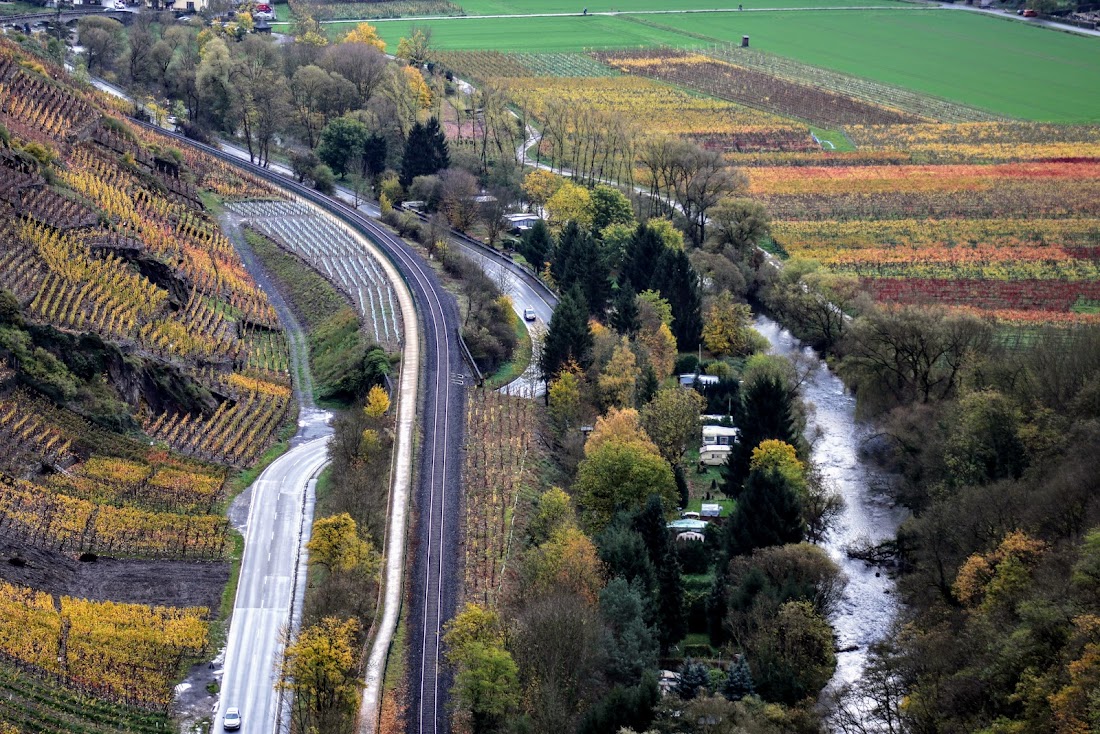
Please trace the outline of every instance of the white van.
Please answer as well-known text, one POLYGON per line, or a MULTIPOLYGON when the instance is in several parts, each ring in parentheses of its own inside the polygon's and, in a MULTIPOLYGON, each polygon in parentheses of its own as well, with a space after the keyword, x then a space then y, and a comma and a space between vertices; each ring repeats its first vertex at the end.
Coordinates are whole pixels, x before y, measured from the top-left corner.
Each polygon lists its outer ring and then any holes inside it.
POLYGON ((700 450, 700 463, 705 466, 721 466, 726 463, 731 450, 731 445, 703 445, 700 450))

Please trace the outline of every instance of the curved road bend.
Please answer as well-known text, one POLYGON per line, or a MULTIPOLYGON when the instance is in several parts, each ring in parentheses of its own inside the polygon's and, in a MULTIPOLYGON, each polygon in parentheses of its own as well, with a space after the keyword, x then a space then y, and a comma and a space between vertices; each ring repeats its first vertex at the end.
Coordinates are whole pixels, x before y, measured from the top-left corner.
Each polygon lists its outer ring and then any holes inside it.
POLYGON ((329 414, 315 407, 304 335, 294 315, 254 257, 235 222, 223 219, 224 229, 258 284, 265 290, 287 332, 295 393, 300 407, 298 432, 292 440, 292 449, 272 463, 230 509, 231 518, 247 511, 247 522, 238 528, 245 535, 245 547, 222 671, 219 709, 215 717, 216 731, 221 731, 221 717, 226 707, 239 707, 244 717, 243 731, 272 733, 279 716, 280 699, 276 690, 278 660, 281 654, 281 631, 298 620, 306 578, 299 571, 305 560, 304 544, 308 539, 313 514, 314 478, 328 461, 327 446, 330 437, 329 414))
MULTIPOLYGON (((181 143, 192 145, 246 169, 338 216, 381 247, 402 275, 413 294, 422 328, 423 364, 420 420, 421 446, 417 494, 418 515, 409 620, 409 729, 420 734, 446 734, 448 727, 446 703, 449 680, 441 680, 441 640, 443 623, 455 612, 458 577, 459 508, 461 485, 461 453, 464 425, 464 386, 471 380, 456 343, 460 322, 456 302, 444 289, 437 276, 412 248, 348 203, 322 195, 302 185, 273 164, 274 171, 247 163, 247 154, 231 145, 225 151, 191 141, 181 135, 150 126, 181 143)), ((385 613, 368 660, 360 722, 363 733, 376 730, 381 681, 399 610, 389 601, 394 597, 400 599, 401 577, 392 578, 387 568, 385 613)), ((504 264, 517 284, 529 277, 517 266, 504 264)), ((96 80, 96 85, 108 93, 125 96, 117 87, 96 80)), ((554 307, 544 302, 539 316, 547 320, 554 307)))
MULTIPOLYGON (((374 242, 394 264, 411 291, 421 325, 422 358, 421 363, 420 444, 414 553, 411 578, 409 622, 409 730, 421 734, 446 734, 448 727, 446 702, 449 683, 441 666, 443 625, 455 612, 458 583, 459 508, 461 485, 461 462, 464 425, 465 385, 471 380, 458 346, 459 312, 453 297, 446 292, 433 270, 412 248, 369 217, 338 200, 324 196, 281 175, 247 163, 208 145, 200 148, 236 164, 320 206, 374 242)), ((388 602, 367 664, 367 684, 361 716, 361 731, 372 732, 376 727, 380 684, 398 610, 388 602)), ((400 598, 401 574, 394 579, 387 568, 386 598, 400 598)), ((195 144, 179 135, 168 134, 181 142, 195 144)))

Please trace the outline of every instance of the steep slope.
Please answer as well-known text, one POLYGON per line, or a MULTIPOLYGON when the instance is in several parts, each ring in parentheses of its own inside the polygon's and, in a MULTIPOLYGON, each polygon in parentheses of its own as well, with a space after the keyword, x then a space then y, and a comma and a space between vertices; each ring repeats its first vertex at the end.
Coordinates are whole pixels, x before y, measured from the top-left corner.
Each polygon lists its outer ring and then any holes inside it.
POLYGON ((118 117, 96 93, 74 88, 62 71, 0 39, 0 561, 0 686, 12 689, 0 716, 18 731, 92 731, 124 721, 138 730, 159 725, 134 709, 166 713, 181 666, 208 653, 210 620, 229 574, 230 536, 224 513, 232 472, 253 465, 276 440, 293 406, 286 340, 275 312, 203 205, 203 190, 228 198, 276 198, 271 188, 197 152, 170 149, 118 117), (114 703, 73 706, 86 695, 114 703), (16 685, 28 672, 38 683, 16 685))

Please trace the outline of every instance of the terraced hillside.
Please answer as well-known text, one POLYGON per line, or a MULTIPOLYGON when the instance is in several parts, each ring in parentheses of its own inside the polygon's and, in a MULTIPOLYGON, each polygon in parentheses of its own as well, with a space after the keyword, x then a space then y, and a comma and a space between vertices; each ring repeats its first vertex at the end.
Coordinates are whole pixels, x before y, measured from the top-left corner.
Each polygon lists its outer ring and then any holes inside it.
POLYGON ((11 725, 5 732, 164 731, 175 685, 186 665, 210 653, 209 625, 217 614, 233 548, 224 512, 234 471, 254 464, 277 439, 292 406, 286 341, 274 311, 203 204, 204 190, 229 199, 273 199, 273 190, 193 151, 172 150, 151 134, 118 118, 96 93, 73 88, 62 71, 0 40, 0 700, 0 721, 11 725))

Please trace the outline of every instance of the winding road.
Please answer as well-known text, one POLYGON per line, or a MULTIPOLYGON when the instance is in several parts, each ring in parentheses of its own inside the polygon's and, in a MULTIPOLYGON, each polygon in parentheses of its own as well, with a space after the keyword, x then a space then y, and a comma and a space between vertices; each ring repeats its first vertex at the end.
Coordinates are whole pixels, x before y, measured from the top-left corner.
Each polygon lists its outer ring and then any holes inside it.
POLYGON ((331 435, 328 412, 315 408, 304 333, 291 310, 247 246, 237 222, 223 216, 222 225, 252 275, 267 294, 286 331, 290 345, 291 367, 299 410, 298 430, 291 443, 291 450, 274 461, 245 492, 238 496, 230 509, 231 520, 247 513, 245 524, 234 523, 246 541, 222 671, 220 705, 213 722, 220 732, 222 716, 226 707, 239 707, 245 717, 242 731, 273 732, 280 717, 280 698, 277 690, 278 662, 282 652, 281 631, 297 623, 305 587, 305 548, 312 522, 315 478, 328 460, 327 445, 331 435))
MULTIPOLYGON (((258 175, 303 201, 311 202, 376 245, 411 292, 416 318, 404 318, 408 341, 419 344, 419 393, 416 418, 399 416, 398 432, 419 429, 413 529, 408 546, 405 534, 408 517, 401 502, 392 499, 384 585, 384 608, 367 661, 359 731, 369 734, 377 729, 382 680, 404 597, 403 581, 408 577, 408 707, 409 730, 422 734, 446 734, 448 727, 447 693, 450 682, 441 664, 443 624, 455 613, 458 585, 459 518, 465 389, 472 380, 457 343, 461 323, 457 305, 428 264, 415 251, 372 218, 378 212, 371 206, 355 207, 351 192, 337 191, 338 197, 328 197, 296 182, 288 169, 275 163, 268 169, 251 164, 247 152, 227 144, 224 150, 204 145, 154 126, 146 126, 186 145, 191 145, 258 175), (405 567, 406 547, 412 553, 411 568, 405 567), (409 328, 419 323, 419 339, 409 328)), ((227 650, 219 712, 230 706, 241 707, 247 732, 277 732, 277 695, 273 686, 282 630, 291 618, 294 600, 285 601, 287 591, 304 582, 304 573, 291 585, 285 572, 273 573, 266 563, 303 564, 297 550, 305 541, 306 514, 313 508, 302 498, 300 514, 294 515, 283 494, 309 497, 308 481, 324 464, 324 438, 302 444, 273 464, 254 487, 236 609, 227 650)), ((548 323, 557 298, 534 276, 502 254, 464 237, 455 237, 455 242, 495 278, 503 280, 518 313, 531 306, 542 323, 548 323)), ((125 91, 96 79, 96 87, 125 98, 125 91)), ((529 386, 515 388, 527 395, 538 389, 538 380, 528 373, 529 386)))

